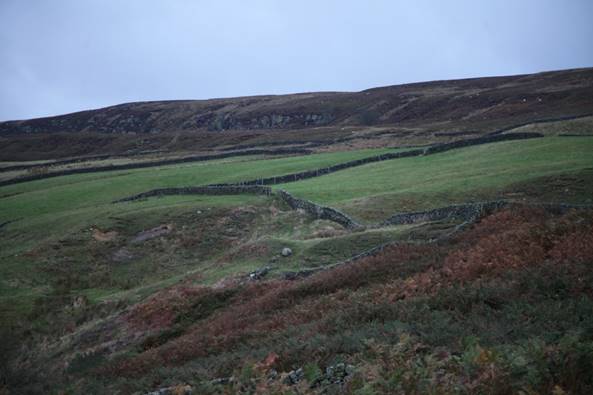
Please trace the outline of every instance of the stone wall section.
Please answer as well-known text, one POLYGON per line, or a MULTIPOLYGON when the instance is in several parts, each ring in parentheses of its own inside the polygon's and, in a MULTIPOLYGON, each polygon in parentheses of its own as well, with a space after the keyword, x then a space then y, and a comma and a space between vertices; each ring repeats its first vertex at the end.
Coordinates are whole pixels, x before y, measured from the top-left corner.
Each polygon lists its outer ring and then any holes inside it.
MULTIPOLYGON (((293 182, 316 177, 346 169, 380 161, 431 154, 468 146, 504 141, 544 137, 539 133, 529 133, 509 133, 497 135, 491 135, 477 138, 461 140, 450 143, 432 145, 426 148, 378 155, 342 163, 324 168, 300 172, 279 176, 244 181, 239 183, 223 184, 213 184, 213 186, 246 185, 272 185, 293 182)), ((275 155, 284 154, 311 154, 310 150, 299 148, 285 148, 287 149, 265 150, 266 149, 223 153, 204 156, 194 156, 157 161, 75 169, 71 169, 10 179, 0 182, 0 187, 30 181, 67 175, 142 168, 174 164, 220 159, 237 156, 265 154, 275 155)))
POLYGON ((114 201, 113 203, 117 203, 130 201, 134 201, 151 197, 173 195, 227 195, 250 194, 271 196, 272 192, 271 188, 262 186, 244 186, 237 185, 233 186, 210 186, 194 187, 166 188, 156 189, 138 194, 114 201))
POLYGON ((300 209, 303 210, 316 219, 323 219, 335 222, 343 226, 348 229, 355 230, 363 229, 365 227, 347 215, 338 210, 328 207, 319 205, 308 200, 297 198, 283 190, 279 190, 276 194, 294 210, 300 209))
MULTIPOLYGON (((509 134, 487 136, 456 141, 451 143, 437 144, 421 149, 413 149, 408 151, 388 153, 346 162, 323 168, 305 171, 279 176, 264 178, 254 179, 237 183, 241 185, 273 185, 294 182, 316 177, 342 170, 371 163, 401 158, 428 155, 468 146, 484 144, 503 141, 518 140, 544 137, 539 133, 507 133, 509 134)), ((237 184, 213 184, 218 186, 235 185, 237 184)))
POLYGON ((498 201, 469 203, 448 206, 430 210, 396 214, 388 218, 377 225, 379 227, 394 225, 409 224, 455 219, 465 221, 471 221, 481 217, 507 205, 508 202, 502 200, 498 201))
MULTIPOLYGON (((190 156, 178 158, 136 163, 130 163, 117 165, 99 166, 74 169, 70 169, 26 176, 0 181, 0 187, 25 182, 68 175, 100 172, 107 171, 127 170, 185 163, 197 162, 229 158, 233 157, 253 155, 281 155, 300 154, 304 155, 311 154, 310 150, 302 148, 281 148, 277 149, 256 149, 243 151, 229 152, 208 155, 190 156)), ((44 165, 33 165, 26 168, 49 167, 66 163, 75 163, 62 161, 44 165)), ((12 168, 8 167, 0 171, 8 171, 12 168)), ((16 166, 22 169, 22 166, 16 166)))
POLYGON ((432 145, 424 149, 424 155, 427 155, 447 151, 453 149, 476 145, 486 144, 490 143, 506 141, 519 140, 544 137, 544 135, 540 133, 523 132, 511 133, 491 135, 468 139, 460 140, 452 142, 432 145))
POLYGON ((453 228, 453 230, 438 238, 425 241, 406 241, 408 242, 397 241, 387 242, 355 255, 348 259, 332 264, 324 266, 282 273, 282 278, 289 280, 295 280, 305 278, 321 271, 329 270, 346 264, 350 264, 371 256, 375 256, 382 252, 385 248, 403 243, 408 244, 414 243, 419 244, 427 244, 439 242, 450 238, 455 234, 481 219, 481 218, 494 212, 501 208, 508 206, 523 206, 540 207, 554 214, 563 214, 570 210, 577 209, 592 209, 593 205, 563 204, 565 203, 539 203, 532 204, 516 203, 499 200, 497 201, 463 204, 451 206, 420 212, 396 214, 383 222, 376 227, 399 224, 408 224, 429 221, 433 221, 453 218, 465 220, 462 223, 453 228))
POLYGON ((496 135, 504 133, 511 130, 519 128, 524 126, 556 122, 572 120, 582 118, 593 116, 593 113, 586 114, 569 116, 565 116, 550 118, 531 121, 521 123, 513 125, 497 130, 493 132, 489 133, 489 135, 496 135))

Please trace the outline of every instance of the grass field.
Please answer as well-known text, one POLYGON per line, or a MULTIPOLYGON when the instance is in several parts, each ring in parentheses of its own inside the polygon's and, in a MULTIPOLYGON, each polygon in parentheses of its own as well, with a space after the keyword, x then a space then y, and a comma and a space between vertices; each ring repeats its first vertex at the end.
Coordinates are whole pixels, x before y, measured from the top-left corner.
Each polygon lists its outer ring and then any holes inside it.
MULTIPOLYGON (((360 218, 368 220, 379 220, 397 211, 408 211, 431 208, 473 200, 481 200, 499 197, 501 191, 516 185, 537 180, 543 177, 571 174, 593 170, 593 137, 549 137, 540 139, 496 143, 465 148, 434 155, 379 162, 307 180, 276 186, 299 196, 319 203, 338 207, 360 218)), ((571 198, 577 202, 592 198, 590 182, 578 195, 571 198)))
MULTIPOLYGON (((12 221, 0 231, 0 272, 7 278, 36 266, 35 260, 22 254, 40 248, 44 248, 85 231, 92 225, 108 229, 117 225, 118 218, 128 218, 133 225, 126 231, 133 233, 162 222, 164 217, 181 216, 195 208, 226 208, 252 204, 263 205, 266 198, 247 196, 185 196, 154 199, 134 203, 110 204, 113 200, 154 188, 238 181, 322 167, 389 151, 389 148, 330 153, 274 159, 244 158, 134 170, 66 176, 0 188, 0 223, 12 221)), ((466 148, 429 156, 398 159, 371 164, 312 179, 278 186, 315 202, 335 206, 365 220, 379 220, 397 211, 429 208, 459 202, 497 197, 508 187, 550 176, 572 174, 585 174, 593 168, 593 139, 586 137, 550 137, 536 140, 497 143, 466 148)), ((591 183, 584 183, 570 197, 576 202, 588 202, 591 183)), ((313 266, 324 261, 322 251, 307 258, 313 266)), ((282 236, 287 243, 296 234, 290 230, 282 236)), ((329 256, 333 259, 345 255, 329 256)))
MULTIPOLYGON (((111 279, 136 278, 135 285, 148 284, 188 270, 203 262, 194 256, 182 257, 171 251, 157 251, 151 250, 133 263, 105 269, 105 262, 109 261, 106 253, 115 247, 104 245, 95 258, 89 258, 90 226, 96 226, 102 229, 118 228, 121 233, 131 235, 170 220, 185 224, 184 218, 199 210, 227 210, 234 207, 266 204, 266 198, 250 196, 174 196, 132 203, 112 204, 113 200, 154 188, 177 186, 200 185, 276 175, 328 166, 336 163, 391 151, 388 149, 376 149, 270 159, 261 159, 257 157, 245 157, 144 169, 65 176, 8 186, 0 188, 0 224, 12 220, 0 230, 0 309, 5 316, 27 312, 31 309, 34 298, 48 291, 48 280, 53 277, 44 270, 53 265, 59 266, 65 261, 73 263, 72 271, 92 273, 107 270, 111 279)), ((88 291, 103 294, 106 288, 120 289, 125 283, 110 284, 112 279, 93 284, 88 291)))
MULTIPOLYGON (((169 210, 184 210, 191 206, 237 206, 254 201, 250 196, 192 197, 174 197, 143 202, 112 205, 113 200, 154 188, 178 186, 201 185, 212 183, 236 181, 258 177, 265 177, 327 166, 332 164, 390 151, 386 149, 332 153, 264 160, 241 158, 144 169, 66 176, 31 182, 0 188, 0 223, 14 221, 3 228, 0 234, 0 256, 3 260, 28 250, 36 246, 59 240, 66 235, 83 230, 93 225, 109 227, 109 217, 141 213, 149 218, 154 218, 169 210)), ((5 272, 7 264, 3 264, 0 272, 5 272)))
POLYGON ((231 182, 262 177, 266 177, 328 166, 342 162, 393 151, 389 149, 374 149, 348 152, 341 152, 262 160, 249 160, 249 158, 239 158, 151 168, 65 176, 10 186, 0 188, 1 218, 9 216, 31 214, 36 215, 43 212, 55 212, 65 208, 69 209, 105 203, 153 188, 195 185, 203 185, 212 183, 231 182))

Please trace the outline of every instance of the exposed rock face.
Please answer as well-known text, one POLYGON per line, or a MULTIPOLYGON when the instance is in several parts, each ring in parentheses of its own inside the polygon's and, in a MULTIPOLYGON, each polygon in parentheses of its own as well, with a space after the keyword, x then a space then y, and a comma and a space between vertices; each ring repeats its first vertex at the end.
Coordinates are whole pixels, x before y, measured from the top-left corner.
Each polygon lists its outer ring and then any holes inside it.
MULTIPOLYGON (((207 130, 218 131, 236 129, 245 129, 249 130, 258 129, 268 129, 281 128, 298 127, 321 126, 330 124, 334 120, 334 116, 328 113, 316 114, 316 113, 288 115, 282 114, 273 114, 264 115, 248 119, 242 119, 230 113, 224 113, 217 116, 206 124, 207 130)), ((205 126, 196 120, 196 125, 200 127, 205 126)))
POLYGON ((587 68, 517 76, 427 82, 377 88, 356 92, 326 92, 204 100, 183 100, 128 103, 96 110, 83 111, 65 115, 22 121, 0 122, 0 134, 58 133, 63 132, 92 132, 118 134, 143 134, 185 131, 206 131, 309 128, 323 126, 408 124, 433 122, 437 123, 455 121, 481 122, 485 120, 506 120, 511 123, 523 122, 537 114, 552 117, 590 113, 593 106, 593 68, 587 68))

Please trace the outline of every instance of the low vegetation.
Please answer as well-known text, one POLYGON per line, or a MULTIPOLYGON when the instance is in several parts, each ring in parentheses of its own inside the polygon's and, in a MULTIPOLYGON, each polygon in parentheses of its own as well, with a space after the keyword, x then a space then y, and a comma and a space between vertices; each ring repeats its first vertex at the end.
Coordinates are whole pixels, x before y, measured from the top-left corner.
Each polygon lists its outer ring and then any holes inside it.
MULTIPOLYGON (((392 150, 384 148, 271 159, 252 157, 154 168, 59 177, 0 188, 0 308, 2 313, 0 388, 18 388, 21 393, 143 393, 166 386, 182 390, 187 384, 198 394, 247 393, 391 394, 396 393, 587 393, 592 392, 593 312, 593 216, 587 208, 556 214, 529 206, 504 209, 449 237, 458 221, 348 230, 335 223, 313 219, 272 196, 173 196, 113 204, 114 200, 154 188, 230 182, 314 169, 392 150), (283 272, 325 267, 385 243, 392 243, 376 255, 292 281, 284 279, 283 272), (280 254, 288 246, 288 257, 280 254)), ((547 137, 540 139, 489 144, 420 157, 396 159, 357 167, 307 180, 275 186, 312 201, 337 207, 370 224, 397 212, 431 208, 454 203, 501 198, 527 202, 550 201, 590 204, 593 193, 593 139, 586 137, 547 137)))
POLYGON ((101 320, 102 332, 93 343, 77 328, 54 350, 65 359, 68 384, 57 376, 40 375, 38 384, 23 372, 21 385, 42 390, 58 385, 70 392, 127 393, 178 384, 190 384, 200 393, 329 393, 374 394, 386 393, 587 393, 593 389, 590 373, 593 354, 591 310, 593 306, 592 275, 593 217, 580 211, 557 217, 531 208, 499 211, 447 243, 416 245, 404 244, 386 249, 379 255, 354 264, 344 266, 295 282, 274 280, 207 288, 189 280, 165 289, 128 310, 125 314, 101 320), (124 347, 106 348, 114 334, 127 342, 124 347), (302 368, 305 373, 293 384, 288 373, 302 368), (129 336, 140 331, 148 335, 137 339, 129 336), (342 373, 335 373, 341 365, 346 367, 342 373), (232 376, 232 380, 213 380, 232 376))

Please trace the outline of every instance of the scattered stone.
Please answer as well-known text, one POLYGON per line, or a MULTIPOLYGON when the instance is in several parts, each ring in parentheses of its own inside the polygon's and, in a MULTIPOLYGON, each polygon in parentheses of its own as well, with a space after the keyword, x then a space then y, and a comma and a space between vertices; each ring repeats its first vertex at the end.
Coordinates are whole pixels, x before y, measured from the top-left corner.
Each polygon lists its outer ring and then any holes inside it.
POLYGON ((215 379, 210 382, 213 385, 227 385, 233 383, 235 379, 234 378, 233 376, 229 376, 231 377, 227 377, 219 378, 215 379))
POLYGON ((282 250, 281 254, 283 257, 287 257, 291 255, 292 255, 292 250, 290 248, 286 247, 285 246, 282 250))
POLYGON ((266 276, 271 269, 271 267, 267 266, 262 268, 257 269, 249 274, 249 278, 252 280, 259 280, 266 276))
POLYGON ((279 374, 278 374, 277 370, 272 368, 267 373, 266 377, 269 382, 274 381, 277 379, 279 374))
POLYGON ((354 372, 354 366, 352 365, 342 363, 338 363, 338 364, 326 367, 325 377, 330 383, 339 384, 343 384, 345 381, 347 376, 351 376, 354 372))
POLYGON ((288 374, 285 378, 284 381, 285 384, 292 385, 296 384, 304 377, 304 373, 302 368, 299 368, 299 369, 291 371, 288 374))

